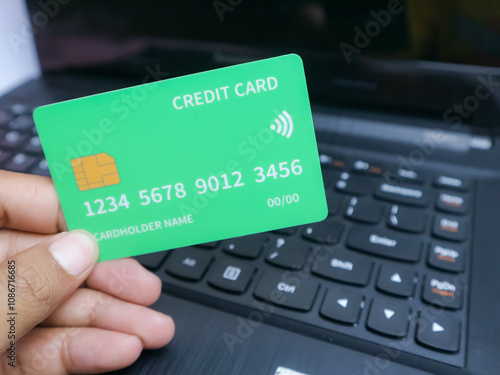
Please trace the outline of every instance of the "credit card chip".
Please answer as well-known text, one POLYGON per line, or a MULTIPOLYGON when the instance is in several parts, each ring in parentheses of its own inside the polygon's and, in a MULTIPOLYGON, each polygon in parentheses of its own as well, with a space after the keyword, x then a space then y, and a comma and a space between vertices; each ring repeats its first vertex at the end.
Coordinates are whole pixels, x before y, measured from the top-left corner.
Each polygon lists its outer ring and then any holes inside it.
POLYGON ((77 185, 80 191, 89 190, 106 186, 114 185, 119 183, 120 179, 114 158, 105 153, 101 153, 73 159, 72 158, 71 162, 77 185))

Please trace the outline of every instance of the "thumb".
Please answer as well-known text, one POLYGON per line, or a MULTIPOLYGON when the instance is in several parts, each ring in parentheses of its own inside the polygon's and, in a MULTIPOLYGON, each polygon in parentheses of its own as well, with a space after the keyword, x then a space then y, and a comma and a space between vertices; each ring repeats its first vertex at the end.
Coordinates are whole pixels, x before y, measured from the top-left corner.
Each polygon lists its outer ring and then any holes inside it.
POLYGON ((96 241, 88 232, 78 230, 61 233, 17 254, 0 265, 0 333, 0 354, 8 348, 11 341, 17 341, 36 325, 46 319, 55 309, 61 303, 74 292, 87 277, 97 262, 98 254, 98 247, 96 241))

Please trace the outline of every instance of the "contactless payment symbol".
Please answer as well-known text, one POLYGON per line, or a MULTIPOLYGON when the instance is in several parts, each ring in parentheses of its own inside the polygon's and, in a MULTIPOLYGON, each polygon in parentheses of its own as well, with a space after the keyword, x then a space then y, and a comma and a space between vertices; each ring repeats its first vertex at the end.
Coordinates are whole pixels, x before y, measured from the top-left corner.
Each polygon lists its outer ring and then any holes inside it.
POLYGON ((120 179, 116 164, 115 159, 106 153, 100 153, 83 157, 72 159, 71 163, 78 188, 82 191, 94 189, 106 186, 114 185, 120 183, 120 179))
POLYGON ((277 133, 287 137, 288 139, 292 135, 293 129, 293 121, 291 117, 287 112, 283 110, 282 112, 275 121, 275 124, 270 124, 270 129, 277 132, 277 133))

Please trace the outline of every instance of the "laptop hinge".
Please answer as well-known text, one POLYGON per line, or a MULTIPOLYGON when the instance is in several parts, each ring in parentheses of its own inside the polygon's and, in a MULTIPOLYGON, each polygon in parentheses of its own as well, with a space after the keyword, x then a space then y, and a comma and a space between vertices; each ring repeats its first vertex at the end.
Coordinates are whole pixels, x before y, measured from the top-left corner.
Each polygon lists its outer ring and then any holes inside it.
POLYGON ((465 153, 472 149, 482 150, 486 151, 491 149, 493 145, 493 141, 491 137, 480 135, 474 135, 470 133, 447 130, 436 127, 432 128, 413 125, 403 125, 400 123, 389 122, 329 114, 318 112, 313 112, 313 117, 316 130, 320 132, 325 132, 332 133, 346 137, 368 138, 372 140, 377 139, 386 143, 427 144, 432 143, 436 149, 448 150, 465 153))

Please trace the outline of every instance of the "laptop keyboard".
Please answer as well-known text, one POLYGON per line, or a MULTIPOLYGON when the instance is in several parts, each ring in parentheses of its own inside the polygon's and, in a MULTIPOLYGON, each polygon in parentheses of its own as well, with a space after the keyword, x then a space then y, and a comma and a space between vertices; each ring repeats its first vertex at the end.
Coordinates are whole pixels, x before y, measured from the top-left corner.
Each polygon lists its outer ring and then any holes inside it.
MULTIPOLYGON (((320 156, 329 211, 328 217, 322 222, 136 257, 140 262, 163 279, 165 292, 179 295, 221 309, 238 313, 252 329, 260 329, 263 321, 325 340, 358 348, 369 343, 460 367, 465 366, 465 350, 467 338, 468 284, 469 277, 474 195, 474 181, 469 178, 437 170, 401 169, 389 161, 359 160, 351 156, 320 151, 320 156)), ((20 104, 0 109, 0 167, 8 170, 49 176, 49 172, 33 122, 31 109, 20 104)), ((220 338, 230 347, 245 340, 241 320, 235 319, 234 332, 220 338)))
MULTIPOLYGON (((469 178, 435 171, 400 169, 390 163, 380 164, 364 160, 349 160, 348 156, 320 153, 329 215, 323 222, 136 257, 147 267, 157 272, 164 282, 167 290, 219 308, 234 311, 248 320, 250 327, 258 326, 259 319, 330 341, 345 343, 348 336, 463 368, 465 361, 469 266, 474 194, 474 182, 469 178), (231 304, 250 308, 241 310, 232 308, 231 304)), ((235 331, 231 333, 238 337, 238 323, 235 319, 235 331)), ((356 348, 359 342, 354 341, 351 345, 356 348)))
POLYGON ((34 123, 32 116, 32 108, 19 104, 14 104, 7 108, 0 108, 0 168, 16 172, 37 174, 46 176, 50 175, 47 163, 43 155, 41 144, 34 123))

